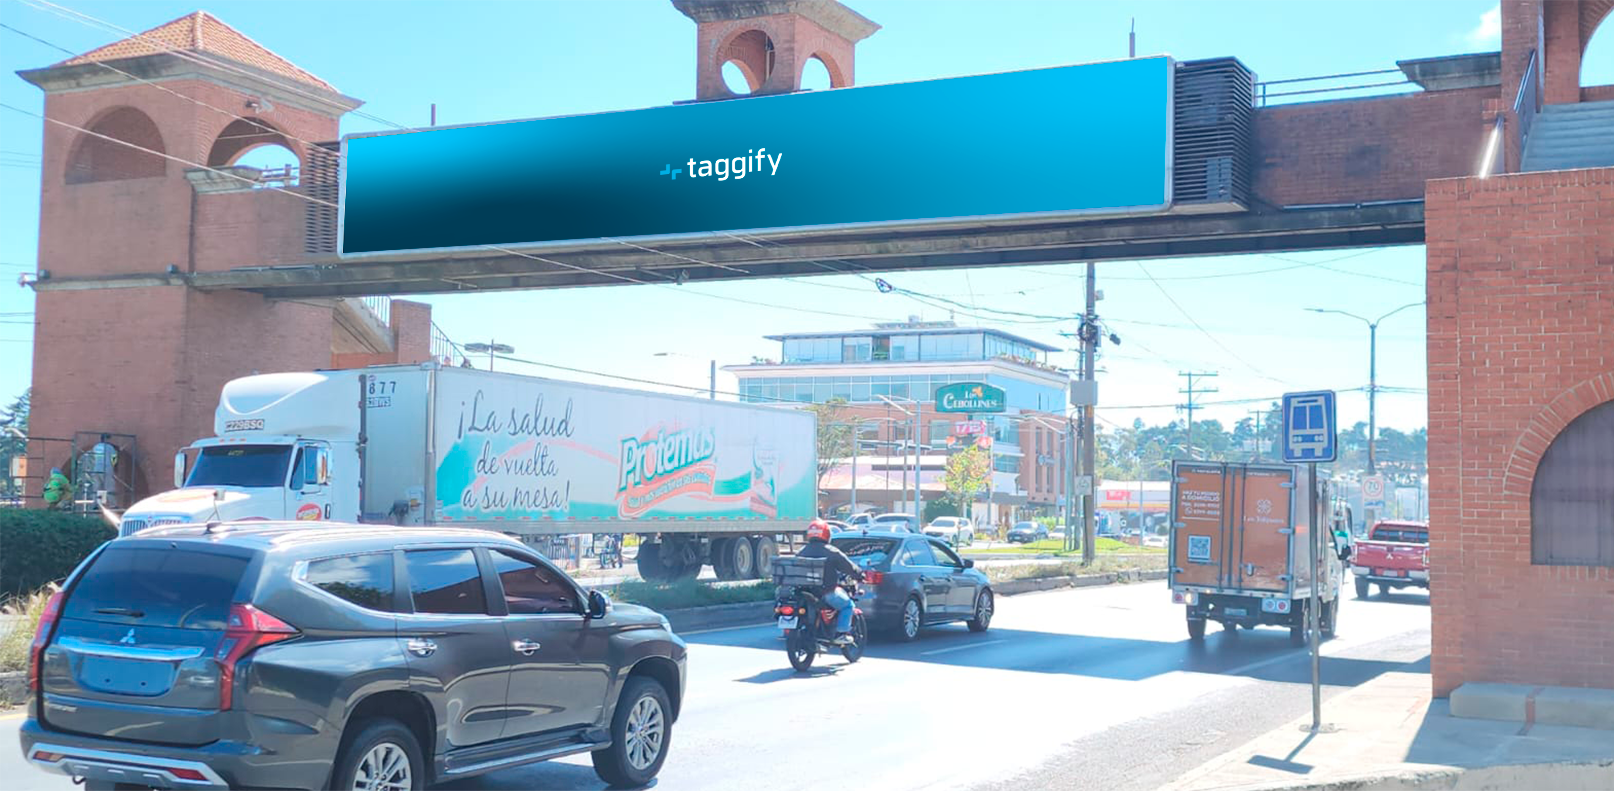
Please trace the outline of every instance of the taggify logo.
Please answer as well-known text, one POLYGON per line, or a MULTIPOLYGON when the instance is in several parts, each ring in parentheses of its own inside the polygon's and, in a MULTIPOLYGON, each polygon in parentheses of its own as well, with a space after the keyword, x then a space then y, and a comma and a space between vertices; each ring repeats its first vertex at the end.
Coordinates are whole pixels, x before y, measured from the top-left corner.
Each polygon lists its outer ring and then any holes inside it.
POLYGON ((669 162, 658 174, 676 180, 680 174, 686 174, 690 178, 707 178, 714 177, 719 181, 727 180, 731 177, 737 180, 744 179, 748 173, 763 174, 766 165, 766 175, 772 176, 776 174, 783 155, 767 154, 765 149, 751 149, 747 155, 713 160, 697 160, 690 158, 686 163, 686 168, 673 168, 669 162))

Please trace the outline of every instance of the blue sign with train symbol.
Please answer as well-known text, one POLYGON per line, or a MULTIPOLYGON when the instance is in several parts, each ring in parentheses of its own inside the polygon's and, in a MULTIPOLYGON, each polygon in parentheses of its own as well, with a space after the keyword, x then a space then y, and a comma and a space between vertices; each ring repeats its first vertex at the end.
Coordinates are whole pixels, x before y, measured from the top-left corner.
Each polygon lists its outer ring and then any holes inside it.
POLYGON ((1283 424, 1283 460, 1290 463, 1335 461, 1337 455, 1336 394, 1331 390, 1284 394, 1282 402, 1283 424))

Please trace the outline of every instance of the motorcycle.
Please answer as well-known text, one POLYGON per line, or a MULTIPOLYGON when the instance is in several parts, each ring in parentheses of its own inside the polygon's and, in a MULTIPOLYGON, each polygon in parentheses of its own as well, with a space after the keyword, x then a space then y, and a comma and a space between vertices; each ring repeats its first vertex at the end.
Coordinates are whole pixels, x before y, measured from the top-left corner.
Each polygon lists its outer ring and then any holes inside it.
POLYGON ((823 602, 814 585, 790 585, 780 589, 783 594, 776 601, 775 612, 778 618, 778 626, 784 633, 787 655, 792 666, 797 672, 808 672, 820 652, 839 651, 849 664, 857 662, 863 655, 868 639, 868 631, 864 615, 855 603, 859 590, 854 580, 843 576, 840 587, 854 600, 850 643, 842 645, 835 644, 837 612, 823 602))

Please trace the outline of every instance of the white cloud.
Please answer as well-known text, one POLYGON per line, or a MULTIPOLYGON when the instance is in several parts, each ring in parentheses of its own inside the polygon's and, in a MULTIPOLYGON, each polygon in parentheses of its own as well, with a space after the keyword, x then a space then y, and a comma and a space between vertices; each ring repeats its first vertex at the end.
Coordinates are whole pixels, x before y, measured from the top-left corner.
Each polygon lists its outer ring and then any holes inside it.
POLYGON ((1466 35, 1469 43, 1475 46, 1494 47, 1500 46, 1501 38, 1500 22, 1500 7, 1495 7, 1483 13, 1477 26, 1466 35))

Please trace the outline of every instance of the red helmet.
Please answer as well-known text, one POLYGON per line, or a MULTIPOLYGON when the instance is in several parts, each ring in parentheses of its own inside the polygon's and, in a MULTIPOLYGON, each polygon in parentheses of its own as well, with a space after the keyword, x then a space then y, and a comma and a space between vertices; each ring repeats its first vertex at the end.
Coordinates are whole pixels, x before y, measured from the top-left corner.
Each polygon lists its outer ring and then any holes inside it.
POLYGON ((806 535, 808 540, 818 540, 828 542, 831 537, 831 529, 828 523, 822 519, 815 519, 807 527, 806 535))

